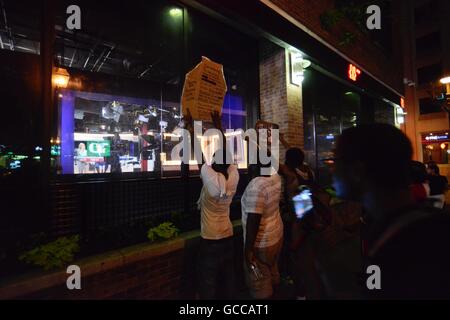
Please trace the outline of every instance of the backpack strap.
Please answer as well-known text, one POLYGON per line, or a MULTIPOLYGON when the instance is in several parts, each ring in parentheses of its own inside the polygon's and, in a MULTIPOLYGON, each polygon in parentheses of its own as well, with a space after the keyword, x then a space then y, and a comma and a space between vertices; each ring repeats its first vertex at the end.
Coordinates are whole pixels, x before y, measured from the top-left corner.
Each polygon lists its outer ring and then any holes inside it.
POLYGON ((438 214, 443 214, 444 211, 433 208, 422 208, 418 209, 416 208, 415 210, 406 214, 401 215, 396 221, 389 226, 375 242, 369 252, 369 256, 371 257, 375 256, 380 249, 390 240, 396 236, 399 232, 409 225, 416 223, 421 220, 425 219, 438 214))

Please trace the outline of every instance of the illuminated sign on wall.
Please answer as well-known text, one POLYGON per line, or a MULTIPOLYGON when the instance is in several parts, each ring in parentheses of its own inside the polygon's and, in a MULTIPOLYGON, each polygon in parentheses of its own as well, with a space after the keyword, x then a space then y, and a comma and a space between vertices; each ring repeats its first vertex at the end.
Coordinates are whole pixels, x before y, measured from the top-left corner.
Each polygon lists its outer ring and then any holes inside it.
POLYGON ((424 139, 427 141, 437 141, 448 140, 448 136, 444 135, 439 135, 441 136, 428 136, 424 139))
POLYGON ((110 155, 110 142, 108 141, 88 141, 87 144, 87 156, 90 157, 109 157, 110 155))
POLYGON ((448 132, 444 133, 437 133, 433 134, 423 135, 422 140, 423 138, 423 143, 428 143, 426 144, 432 143, 436 143, 445 142, 449 141, 449 136, 448 132))
POLYGON ((356 67, 355 65, 351 64, 350 63, 348 70, 348 75, 349 79, 356 82, 361 74, 361 70, 356 67))

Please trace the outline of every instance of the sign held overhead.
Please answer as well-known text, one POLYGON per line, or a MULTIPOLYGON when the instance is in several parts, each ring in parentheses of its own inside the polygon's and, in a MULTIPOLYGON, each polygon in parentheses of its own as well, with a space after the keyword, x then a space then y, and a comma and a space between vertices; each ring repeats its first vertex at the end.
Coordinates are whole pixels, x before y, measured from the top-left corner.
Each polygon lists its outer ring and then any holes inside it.
POLYGON ((222 65, 215 62, 205 57, 202 57, 202 61, 192 70, 186 74, 181 101, 183 115, 187 115, 188 108, 194 120, 198 120, 211 121, 211 112, 217 111, 221 114, 224 99, 227 89, 222 65))

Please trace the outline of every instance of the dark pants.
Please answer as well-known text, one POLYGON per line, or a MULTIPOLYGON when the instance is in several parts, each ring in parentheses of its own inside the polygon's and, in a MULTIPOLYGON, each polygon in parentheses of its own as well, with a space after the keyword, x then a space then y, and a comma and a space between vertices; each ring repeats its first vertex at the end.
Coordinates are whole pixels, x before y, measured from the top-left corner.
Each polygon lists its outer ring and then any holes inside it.
POLYGON ((201 299, 209 300, 214 299, 232 299, 234 295, 234 248, 233 237, 229 237, 229 238, 217 240, 209 240, 201 239, 200 249, 198 257, 198 264, 197 277, 199 297, 201 299))

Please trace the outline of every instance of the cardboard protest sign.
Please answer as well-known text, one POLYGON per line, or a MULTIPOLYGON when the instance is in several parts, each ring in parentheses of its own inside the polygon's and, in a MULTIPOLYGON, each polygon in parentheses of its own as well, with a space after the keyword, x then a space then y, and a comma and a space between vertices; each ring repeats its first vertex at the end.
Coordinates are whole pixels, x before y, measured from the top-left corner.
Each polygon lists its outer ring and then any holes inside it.
POLYGON ((211 121, 211 111, 217 111, 221 114, 224 99, 227 89, 222 65, 214 62, 205 57, 202 57, 202 61, 192 70, 188 73, 186 75, 181 101, 183 115, 187 114, 188 108, 194 120, 202 120, 211 121))

